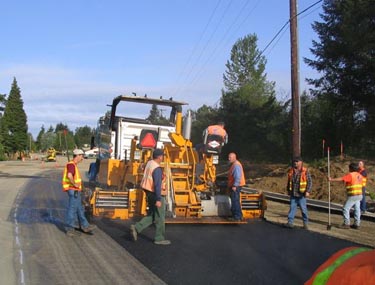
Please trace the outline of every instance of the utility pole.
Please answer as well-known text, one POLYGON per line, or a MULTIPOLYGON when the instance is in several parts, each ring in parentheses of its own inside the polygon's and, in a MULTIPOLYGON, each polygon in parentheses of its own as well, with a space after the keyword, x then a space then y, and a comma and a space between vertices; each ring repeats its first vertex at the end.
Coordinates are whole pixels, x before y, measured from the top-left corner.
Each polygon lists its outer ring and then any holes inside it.
POLYGON ((290 27, 291 49, 291 78, 292 112, 292 153, 293 157, 301 155, 301 120, 300 105, 299 82, 299 73, 298 38, 297 15, 297 0, 290 0, 290 27))

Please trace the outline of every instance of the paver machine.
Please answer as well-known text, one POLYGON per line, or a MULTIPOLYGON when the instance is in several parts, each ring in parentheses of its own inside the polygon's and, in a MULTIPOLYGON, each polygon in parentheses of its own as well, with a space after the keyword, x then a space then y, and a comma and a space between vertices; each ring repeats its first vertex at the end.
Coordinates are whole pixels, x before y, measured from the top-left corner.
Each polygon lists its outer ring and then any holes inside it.
MULTIPOLYGON (((225 218, 230 216, 230 198, 225 192, 225 187, 216 182, 216 165, 218 164, 222 143, 218 137, 206 137, 203 146, 198 149, 194 147, 189 139, 190 135, 191 117, 189 113, 183 119, 182 108, 187 103, 171 100, 157 99, 135 96, 118 96, 113 100, 111 112, 99 120, 98 131, 99 154, 96 163, 90 166, 90 171, 96 186, 90 197, 90 211, 95 216, 104 216, 114 219, 128 219, 146 214, 146 204, 144 192, 139 186, 143 175, 144 166, 151 157, 154 149, 159 148, 164 149, 164 160, 161 165, 166 176, 167 200, 167 223, 233 223, 225 218), (125 117, 117 115, 116 110, 120 102, 154 105, 171 108, 168 124, 154 124, 146 120, 132 117, 125 117)), ((263 217, 266 206, 264 195, 256 191, 243 191, 241 195, 241 203, 244 220, 263 217)))

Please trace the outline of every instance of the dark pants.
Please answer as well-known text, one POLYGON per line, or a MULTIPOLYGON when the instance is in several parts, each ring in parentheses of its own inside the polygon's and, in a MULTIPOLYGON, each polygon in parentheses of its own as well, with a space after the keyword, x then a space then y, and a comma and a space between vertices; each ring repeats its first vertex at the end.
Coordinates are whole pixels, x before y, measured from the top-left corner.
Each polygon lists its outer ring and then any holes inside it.
POLYGON ((147 204, 148 208, 147 216, 143 217, 142 220, 136 223, 135 226, 137 232, 140 233, 146 228, 153 224, 154 224, 156 228, 154 241, 160 241, 165 239, 165 199, 163 196, 161 200, 162 206, 159 208, 155 206, 156 201, 156 197, 155 193, 148 191, 144 191, 146 195, 147 204))
POLYGON ((236 191, 231 190, 230 194, 231 204, 231 209, 232 215, 235 220, 241 220, 242 218, 242 212, 240 202, 240 194, 242 187, 238 187, 240 186, 236 187, 236 191))
POLYGON ((366 187, 362 187, 362 199, 360 203, 360 208, 361 212, 363 212, 367 210, 366 203, 366 187))

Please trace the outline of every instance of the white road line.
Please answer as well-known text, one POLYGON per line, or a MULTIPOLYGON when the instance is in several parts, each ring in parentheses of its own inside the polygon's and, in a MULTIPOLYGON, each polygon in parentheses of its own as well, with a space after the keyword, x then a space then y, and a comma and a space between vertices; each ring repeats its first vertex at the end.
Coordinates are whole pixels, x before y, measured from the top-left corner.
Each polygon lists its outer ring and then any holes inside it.
POLYGON ((19 200, 21 193, 20 191, 17 196, 16 201, 14 213, 15 234, 15 242, 18 248, 19 257, 20 269, 20 274, 19 272, 20 278, 20 284, 25 284, 24 272, 23 265, 23 253, 19 236, 19 229, 17 217, 18 208, 19 204, 19 200))

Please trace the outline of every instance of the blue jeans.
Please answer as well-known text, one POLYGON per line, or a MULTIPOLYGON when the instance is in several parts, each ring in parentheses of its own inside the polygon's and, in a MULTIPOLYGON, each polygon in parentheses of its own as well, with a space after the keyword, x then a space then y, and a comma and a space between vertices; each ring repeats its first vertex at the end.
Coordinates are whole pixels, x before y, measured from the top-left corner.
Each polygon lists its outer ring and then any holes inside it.
POLYGON ((74 196, 75 190, 69 190, 67 191, 69 199, 68 204, 66 219, 66 230, 70 230, 74 228, 76 225, 77 216, 79 222, 81 226, 81 228, 85 228, 89 226, 89 224, 85 216, 84 211, 84 210, 81 199, 81 191, 77 191, 77 193, 76 197, 74 196))
POLYGON ((242 187, 238 186, 236 187, 236 191, 231 190, 230 194, 231 204, 231 209, 232 215, 235 220, 241 220, 242 218, 242 212, 240 202, 240 194, 242 187))
POLYGON ((362 199, 360 203, 360 210, 364 212, 364 210, 365 212, 367 208, 366 205, 366 187, 362 187, 362 199))
POLYGON ((360 225, 360 214, 361 216, 360 207, 360 202, 362 199, 362 195, 356 195, 354 196, 348 196, 348 197, 343 207, 343 210, 344 222, 346 225, 350 225, 350 210, 354 205, 354 224, 358 226, 360 225))
POLYGON ((288 215, 288 223, 293 224, 295 215, 297 210, 297 206, 299 206, 301 210, 303 221, 304 225, 308 223, 308 213, 306 203, 306 199, 304 196, 300 197, 291 196, 290 199, 290 209, 288 215))

